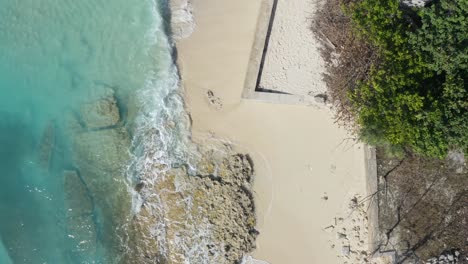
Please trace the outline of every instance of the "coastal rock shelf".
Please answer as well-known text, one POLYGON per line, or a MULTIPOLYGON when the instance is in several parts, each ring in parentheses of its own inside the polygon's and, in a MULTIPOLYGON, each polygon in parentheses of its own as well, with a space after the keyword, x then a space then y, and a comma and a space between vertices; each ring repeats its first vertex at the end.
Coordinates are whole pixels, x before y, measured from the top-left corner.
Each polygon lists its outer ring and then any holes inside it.
POLYGON ((126 263, 182 263, 189 260, 198 263, 208 263, 231 264, 238 263, 246 253, 253 251, 257 234, 255 209, 252 191, 253 165, 249 156, 235 153, 227 145, 210 143, 199 147, 199 157, 195 174, 189 173, 184 166, 163 171, 161 166, 154 164, 153 169, 138 177, 142 179, 156 175, 156 181, 150 182, 144 180, 134 186, 139 198, 142 202, 136 213, 131 215, 131 196, 127 179, 125 164, 129 164, 130 136, 121 117, 114 91, 108 88, 98 87, 95 94, 75 114, 69 113, 67 132, 71 138, 72 159, 75 170, 64 171, 69 228, 71 238, 77 242, 75 254, 79 254, 80 250, 86 250, 87 256, 92 255, 92 251, 104 246, 113 250, 110 255, 119 255, 115 252, 124 251, 121 262, 126 263), (100 216, 105 222, 96 221, 96 216, 100 216))
POLYGON ((226 152, 222 155, 217 151, 202 151, 202 158, 198 165, 197 175, 191 177, 184 168, 173 169, 162 175, 156 184, 143 187, 140 192, 144 202, 139 212, 134 218, 132 224, 132 232, 135 236, 132 241, 135 251, 129 263, 141 263, 145 261, 160 263, 182 263, 189 261, 196 263, 209 263, 230 264, 239 263, 245 253, 251 252, 255 247, 255 240, 258 233, 255 228, 256 222, 253 196, 251 192, 253 172, 253 167, 248 156, 226 152))

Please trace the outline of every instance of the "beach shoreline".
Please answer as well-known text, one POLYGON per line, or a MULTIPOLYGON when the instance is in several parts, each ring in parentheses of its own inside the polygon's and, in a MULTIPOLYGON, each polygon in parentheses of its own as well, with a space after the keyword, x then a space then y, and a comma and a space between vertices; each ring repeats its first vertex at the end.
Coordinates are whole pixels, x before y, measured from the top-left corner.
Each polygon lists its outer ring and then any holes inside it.
MULTIPOLYGON (((195 142, 202 142, 207 139, 218 140, 231 144, 236 152, 247 153, 253 158, 255 172, 254 187, 258 228, 260 234, 257 240, 257 249, 251 254, 254 258, 273 263, 342 263, 341 247, 335 233, 323 230, 347 211, 349 203, 354 197, 366 197, 366 167, 365 146, 352 138, 345 129, 335 124, 333 113, 328 107, 315 107, 293 104, 272 104, 262 101, 242 99, 251 57, 252 48, 257 32, 258 21, 263 1, 241 0, 237 1, 193 0, 192 9, 196 26, 192 35, 177 42, 177 62, 180 72, 187 111, 192 119, 192 137, 195 142)), ((315 79, 316 85, 325 85, 321 79, 315 79)))

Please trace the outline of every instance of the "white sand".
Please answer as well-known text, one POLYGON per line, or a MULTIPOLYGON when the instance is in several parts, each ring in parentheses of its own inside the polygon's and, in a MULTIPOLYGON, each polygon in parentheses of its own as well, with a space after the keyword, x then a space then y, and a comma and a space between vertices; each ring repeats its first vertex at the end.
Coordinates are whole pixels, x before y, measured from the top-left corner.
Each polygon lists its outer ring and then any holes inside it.
POLYGON ((317 0, 280 0, 278 3, 275 17, 265 61, 260 87, 267 89, 284 92, 296 95, 309 97, 311 101, 315 95, 326 93, 326 88, 321 79, 321 75, 325 70, 325 63, 320 55, 318 41, 314 36, 310 29, 312 24, 313 14, 318 5, 317 0))
POLYGON ((216 137, 233 143, 240 150, 251 154, 255 164, 255 191, 259 219, 258 228, 260 232, 257 250, 252 254, 255 258, 275 264, 344 263, 337 255, 342 250, 332 247, 337 235, 323 229, 333 223, 335 217, 343 215, 353 194, 365 195, 365 159, 363 146, 352 141, 344 129, 337 127, 329 110, 297 105, 270 104, 241 99, 242 92, 256 27, 261 0, 193 0, 193 10, 197 27, 190 37, 178 43, 178 61, 186 93, 187 108, 192 117, 194 139, 216 137), (328 200, 322 199, 326 192, 328 200))

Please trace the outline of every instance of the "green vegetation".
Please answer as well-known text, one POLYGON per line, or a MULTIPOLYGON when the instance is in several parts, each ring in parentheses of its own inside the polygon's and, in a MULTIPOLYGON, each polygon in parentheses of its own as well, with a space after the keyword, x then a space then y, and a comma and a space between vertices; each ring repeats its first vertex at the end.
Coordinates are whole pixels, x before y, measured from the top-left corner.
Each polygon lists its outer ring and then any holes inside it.
MULTIPOLYGON (((362 139, 372 144, 390 146, 394 149, 408 150, 428 156, 439 157, 445 156, 448 150, 455 148, 461 149, 468 155, 468 97, 467 92, 468 68, 468 0, 442 0, 433 2, 429 6, 420 8, 410 8, 400 4, 399 0, 359 0, 355 1, 340 1, 344 11, 344 15, 350 18, 350 34, 356 37, 354 43, 363 42, 374 50, 378 59, 373 59, 366 64, 366 75, 347 86, 348 104, 338 111, 347 111, 351 118, 358 126, 358 132, 362 139)), ((346 58, 340 57, 341 62, 344 66, 346 58)), ((328 85, 330 89, 344 89, 336 87, 328 85)))

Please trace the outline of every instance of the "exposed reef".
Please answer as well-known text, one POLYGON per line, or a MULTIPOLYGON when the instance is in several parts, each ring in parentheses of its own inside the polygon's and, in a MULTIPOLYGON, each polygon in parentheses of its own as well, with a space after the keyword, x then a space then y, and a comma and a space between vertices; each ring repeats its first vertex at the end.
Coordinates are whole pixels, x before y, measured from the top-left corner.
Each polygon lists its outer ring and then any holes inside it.
MULTIPOLYGON (((121 117, 118 101, 111 89, 103 87, 96 87, 96 93, 76 111, 69 113, 66 132, 70 137, 70 156, 72 168, 64 171, 67 209, 67 224, 71 238, 76 244, 76 254, 86 251, 87 255, 99 254, 101 249, 111 250, 107 255, 121 255, 121 259, 111 259, 115 262, 126 263, 159 263, 172 264, 185 262, 230 264, 239 263, 244 255, 255 248, 255 241, 257 234, 254 202, 252 193, 253 165, 248 155, 235 153, 229 145, 212 142, 197 147, 198 152, 193 154, 194 168, 189 169, 189 165, 180 164, 178 168, 168 168, 155 161, 148 170, 137 172, 137 180, 132 182, 128 178, 128 166, 131 162, 131 138, 127 124, 121 117)), ((149 134, 158 132, 148 130, 149 134)))
POLYGON ((255 240, 258 233, 255 227, 256 223, 254 202, 251 191, 253 172, 253 166, 248 156, 227 151, 220 155, 220 151, 202 151, 202 158, 198 164, 197 175, 190 176, 185 168, 172 169, 162 175, 155 185, 146 185, 139 190, 143 201, 140 212, 134 216, 131 233, 135 236, 136 250, 131 263, 184 263, 189 260, 193 263, 239 263, 244 255, 255 248, 255 240), (147 239, 140 240, 140 236, 147 239))

